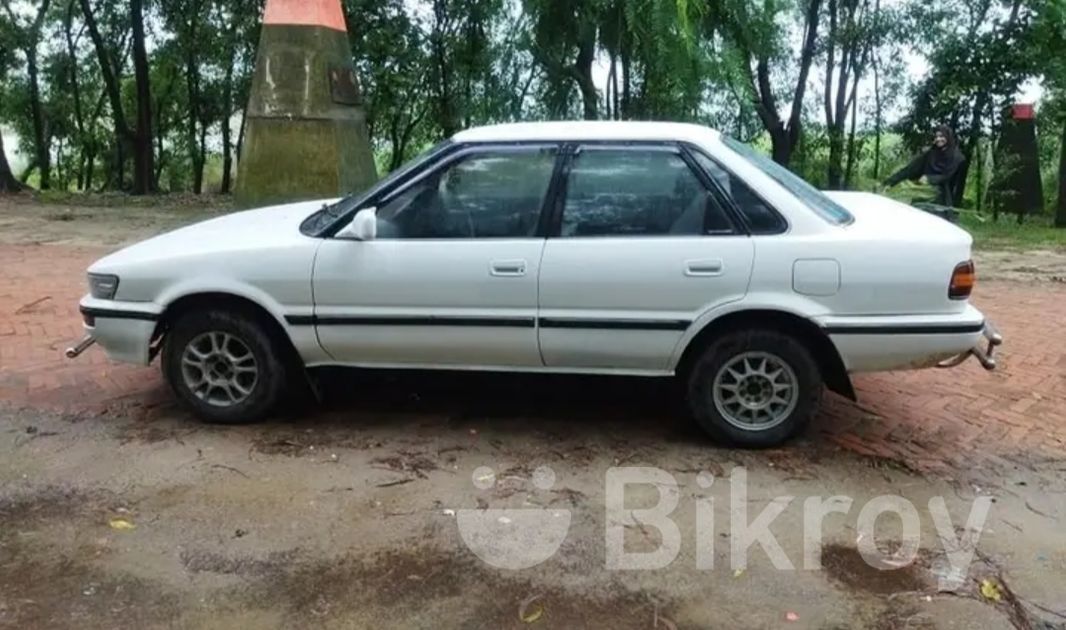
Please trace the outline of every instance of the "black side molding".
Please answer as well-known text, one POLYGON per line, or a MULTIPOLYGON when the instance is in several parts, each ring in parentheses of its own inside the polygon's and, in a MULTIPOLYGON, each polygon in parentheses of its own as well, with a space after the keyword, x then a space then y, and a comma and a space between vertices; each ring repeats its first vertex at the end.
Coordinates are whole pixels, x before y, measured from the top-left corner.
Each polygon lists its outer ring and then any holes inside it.
POLYGON ((159 314, 147 312, 106 309, 86 307, 81 307, 80 311, 82 315, 95 318, 112 319, 120 319, 146 321, 156 321, 160 318, 159 314))
POLYGON ((636 330, 659 331, 686 331, 691 322, 682 320, 601 320, 570 318, 539 318, 540 327, 545 328, 599 330, 636 330))
POLYGON ((692 323, 684 320, 602 320, 567 318, 502 317, 428 316, 304 316, 288 315, 285 319, 290 326, 421 326, 533 328, 538 325, 543 328, 597 330, 685 331, 692 323))
POLYGON ((444 326, 467 327, 506 327, 529 328, 535 327, 535 319, 531 317, 504 317, 498 318, 450 316, 305 316, 286 316, 287 323, 293 326, 306 326, 310 325, 325 326, 444 326))
POLYGON ((986 324, 982 322, 977 324, 926 325, 916 326, 860 326, 849 325, 824 327, 823 331, 827 334, 846 335, 923 335, 944 334, 968 334, 981 332, 986 324))

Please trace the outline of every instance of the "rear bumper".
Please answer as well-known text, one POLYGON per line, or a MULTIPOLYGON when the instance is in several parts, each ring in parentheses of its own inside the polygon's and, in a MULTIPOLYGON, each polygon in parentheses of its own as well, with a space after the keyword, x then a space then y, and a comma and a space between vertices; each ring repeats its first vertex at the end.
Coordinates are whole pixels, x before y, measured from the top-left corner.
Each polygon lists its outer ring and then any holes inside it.
POLYGON ((848 372, 864 372, 928 368, 950 363, 964 354, 969 358, 975 348, 979 349, 988 326, 982 313, 968 304, 965 310, 957 314, 918 316, 866 316, 826 317, 818 322, 836 346, 848 372))
POLYGON ((985 339, 985 343, 976 345, 972 348, 950 359, 938 364, 937 367, 944 368, 951 368, 960 365, 972 356, 987 370, 992 371, 998 366, 994 355, 995 349, 1003 343, 1003 338, 992 322, 986 321, 982 333, 985 339))

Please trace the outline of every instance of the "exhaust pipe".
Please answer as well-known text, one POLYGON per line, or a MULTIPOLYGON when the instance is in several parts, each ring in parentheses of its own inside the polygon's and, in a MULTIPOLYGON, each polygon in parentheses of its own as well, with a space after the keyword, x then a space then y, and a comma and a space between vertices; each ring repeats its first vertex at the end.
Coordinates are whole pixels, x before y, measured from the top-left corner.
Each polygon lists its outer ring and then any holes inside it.
POLYGON ((90 347, 96 343, 96 340, 91 336, 87 336, 75 346, 66 349, 65 356, 69 359, 75 359, 83 353, 90 347))

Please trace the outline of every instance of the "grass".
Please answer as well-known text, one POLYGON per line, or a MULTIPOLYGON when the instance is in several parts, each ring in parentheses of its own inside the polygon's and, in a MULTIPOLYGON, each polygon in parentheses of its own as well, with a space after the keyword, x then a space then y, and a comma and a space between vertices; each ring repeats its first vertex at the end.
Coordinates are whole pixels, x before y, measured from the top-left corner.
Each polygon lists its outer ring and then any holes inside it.
MULTIPOLYGON (((1066 228, 1055 228, 1051 216, 1045 214, 1026 217, 1024 224, 1018 224, 1016 214, 1002 213, 998 221, 994 223, 990 211, 980 213, 969 209, 960 211, 959 225, 974 235, 974 248, 985 250, 1011 250, 1020 251, 1041 250, 1066 251, 1066 228)), ((881 192, 903 203, 911 204, 915 199, 931 199, 933 195, 929 187, 905 183, 899 186, 881 192)))
POLYGON ((999 222, 993 222, 990 214, 980 215, 974 212, 964 211, 960 217, 960 225, 972 234, 974 238, 975 248, 989 250, 1043 250, 1066 251, 1066 228, 1055 228, 1050 218, 1042 216, 1028 217, 1025 223, 1019 225, 1015 215, 1001 215, 999 222))

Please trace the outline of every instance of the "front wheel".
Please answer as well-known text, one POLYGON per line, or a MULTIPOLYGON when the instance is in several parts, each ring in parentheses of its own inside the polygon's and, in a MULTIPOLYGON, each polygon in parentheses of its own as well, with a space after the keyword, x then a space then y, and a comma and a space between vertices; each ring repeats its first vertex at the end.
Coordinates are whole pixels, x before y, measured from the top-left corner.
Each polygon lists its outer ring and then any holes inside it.
POLYGON ((704 430, 717 440, 748 447, 767 447, 777 445, 800 432, 809 422, 818 408, 823 384, 818 364, 804 344, 791 336, 768 330, 745 330, 728 333, 707 346, 689 374, 688 399, 693 415, 704 430))
POLYGON ((180 318, 171 329, 164 344, 162 365, 164 376, 180 399, 198 416, 207 422, 227 424, 247 423, 260 419, 272 410, 284 390, 287 380, 285 366, 277 347, 256 319, 242 313, 217 310, 189 313, 180 318))

